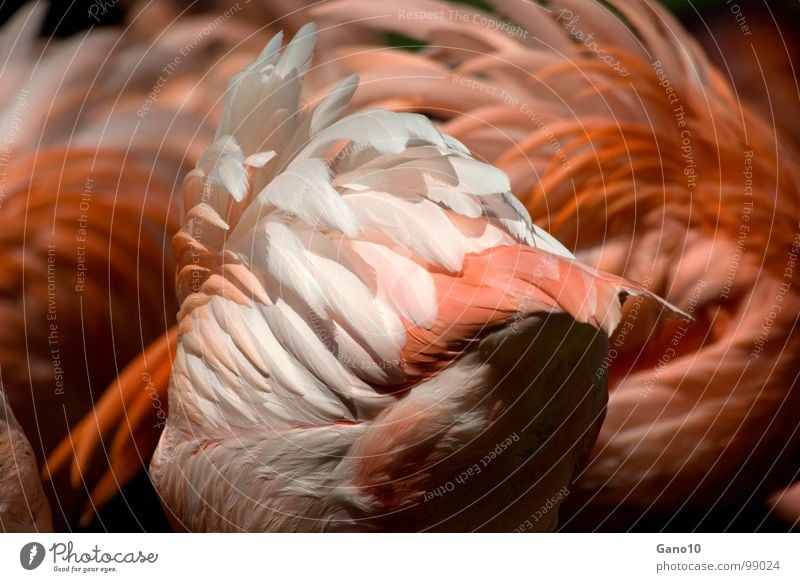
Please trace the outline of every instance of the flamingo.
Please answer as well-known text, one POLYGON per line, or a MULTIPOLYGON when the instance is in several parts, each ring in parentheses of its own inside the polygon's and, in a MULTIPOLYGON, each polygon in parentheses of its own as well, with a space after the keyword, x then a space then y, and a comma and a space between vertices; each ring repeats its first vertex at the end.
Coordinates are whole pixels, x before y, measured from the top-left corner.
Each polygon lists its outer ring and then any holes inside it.
POLYGON ((586 267, 544 230, 535 226, 511 193, 505 173, 475 160, 458 141, 438 131, 424 116, 371 110, 341 117, 359 81, 348 76, 314 107, 304 108, 299 99, 315 45, 315 26, 307 24, 282 51, 282 35, 275 35, 258 58, 230 81, 216 139, 184 182, 183 223, 172 244, 177 263, 178 341, 169 388, 169 417, 150 465, 152 479, 176 527, 196 531, 336 531, 511 530, 544 505, 556 507, 531 529, 552 529, 559 502, 550 502, 580 468, 602 421, 607 392, 601 366, 608 353, 608 338, 622 318, 620 296, 655 297, 634 283, 586 267))
POLYGON ((711 509, 757 501, 796 478, 799 452, 797 355, 800 351, 797 251, 800 240, 800 176, 793 147, 775 132, 782 121, 754 116, 676 20, 652 1, 553 0, 544 5, 516 0, 490 0, 496 15, 432 0, 413 0, 400 6, 388 1, 356 0, 324 3, 311 14, 352 43, 325 45, 331 60, 362 76, 362 86, 353 98, 353 109, 378 107, 426 113, 479 156, 507 172, 514 191, 533 216, 588 264, 638 281, 694 317, 688 326, 653 319, 646 309, 628 308, 621 334, 613 338, 608 414, 590 463, 577 483, 565 524, 592 529, 633 527, 651 515, 663 528, 682 509, 703 515, 711 509), (379 35, 387 32, 417 39, 421 51, 386 50, 379 35))

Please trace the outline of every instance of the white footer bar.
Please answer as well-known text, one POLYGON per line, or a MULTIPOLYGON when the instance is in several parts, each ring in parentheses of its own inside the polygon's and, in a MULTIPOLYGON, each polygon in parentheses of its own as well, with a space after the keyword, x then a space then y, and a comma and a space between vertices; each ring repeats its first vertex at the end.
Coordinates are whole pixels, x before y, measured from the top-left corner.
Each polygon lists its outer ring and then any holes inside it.
POLYGON ((759 581, 800 580, 800 537, 790 534, 511 534, 491 535, 451 534, 377 535, 187 534, 56 534, 44 535, 0 534, 0 580, 148 580, 184 580, 188 577, 229 582, 254 579, 271 581, 320 580, 327 582, 408 582, 410 577, 427 581, 459 581, 502 582, 516 580, 534 581, 543 579, 636 581, 651 580, 707 580, 759 581))

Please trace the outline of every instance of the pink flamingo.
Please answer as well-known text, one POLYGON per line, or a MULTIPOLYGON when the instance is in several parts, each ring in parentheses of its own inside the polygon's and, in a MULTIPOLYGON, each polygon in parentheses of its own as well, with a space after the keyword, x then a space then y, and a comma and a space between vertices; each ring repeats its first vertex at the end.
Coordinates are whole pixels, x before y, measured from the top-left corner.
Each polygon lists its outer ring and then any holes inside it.
POLYGON ((423 116, 372 110, 341 117, 358 83, 348 77, 314 108, 302 108, 299 99, 315 42, 315 27, 306 25, 282 53, 280 34, 272 39, 258 59, 231 80, 216 140, 184 182, 183 226, 172 244, 178 265, 179 336, 169 391, 169 419, 151 463, 152 478, 176 526, 191 530, 240 531, 511 530, 545 506, 554 508, 530 529, 549 530, 556 521, 558 496, 582 465, 602 422, 607 395, 603 362, 608 353, 608 336, 621 320, 620 295, 653 296, 631 282, 584 267, 557 241, 535 225, 510 193, 506 174, 473 159, 459 142, 435 129, 423 116))

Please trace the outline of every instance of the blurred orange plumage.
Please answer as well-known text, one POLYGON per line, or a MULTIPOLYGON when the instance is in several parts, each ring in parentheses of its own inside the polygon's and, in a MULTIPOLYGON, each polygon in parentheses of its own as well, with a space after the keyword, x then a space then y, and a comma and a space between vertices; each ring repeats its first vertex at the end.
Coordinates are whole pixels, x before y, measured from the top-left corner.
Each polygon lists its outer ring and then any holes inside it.
MULTIPOLYGON (((127 36, 113 30, 98 30, 64 40, 41 41, 37 38, 45 11, 43 3, 22 8, 2 30, 3 91, 0 95, 0 126, 5 136, 2 157, 0 316, 3 322, 0 349, 3 390, 40 463, 92 408, 96 400, 127 363, 169 328, 177 307, 172 280, 174 269, 168 246, 178 226, 171 193, 213 135, 208 116, 224 88, 226 69, 236 57, 226 59, 224 46, 241 43, 247 27, 229 27, 209 35, 219 43, 198 49, 163 83, 164 67, 208 20, 192 19, 175 26, 169 38, 144 41, 132 27, 127 36), (196 76, 205 76, 203 91, 193 93, 196 76)), ((73 523, 85 497, 84 489, 92 490, 104 471, 105 453, 93 458, 97 469, 72 474, 72 487, 61 474, 45 489, 50 495, 57 526, 73 523)), ((126 465, 125 476, 138 474, 143 462, 133 448, 134 463, 126 465)), ((104 483, 106 500, 118 491, 118 482, 104 483)), ((64 454, 72 454, 72 443, 65 441, 64 454)))

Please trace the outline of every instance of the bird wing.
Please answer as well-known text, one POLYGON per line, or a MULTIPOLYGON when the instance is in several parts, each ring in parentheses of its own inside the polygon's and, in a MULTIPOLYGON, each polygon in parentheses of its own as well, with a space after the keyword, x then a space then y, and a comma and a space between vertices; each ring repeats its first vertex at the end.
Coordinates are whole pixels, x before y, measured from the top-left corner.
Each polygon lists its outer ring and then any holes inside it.
POLYGON ((314 14, 355 44, 335 47, 337 58, 366 81, 354 97, 354 109, 376 106, 431 113, 442 120, 441 128, 508 173, 514 190, 532 214, 586 261, 600 268, 647 283, 647 287, 694 314, 694 322, 663 322, 646 306, 628 307, 623 331, 612 340, 618 356, 611 367, 609 416, 597 446, 597 458, 582 481, 590 506, 604 510, 625 505, 635 517, 657 504, 669 517, 692 496, 698 507, 722 494, 743 499, 773 479, 791 479, 791 465, 775 459, 772 449, 796 456, 798 438, 786 439, 796 399, 797 310, 795 251, 800 198, 794 153, 779 139, 776 128, 753 115, 676 19, 655 2, 637 0, 524 2, 501 0, 489 2, 502 19, 478 10, 426 0, 403 5, 359 0, 321 4, 314 14), (418 39, 424 48, 413 55, 368 42, 384 30, 418 39), (455 20, 481 24, 480 35, 455 20), (770 428, 756 444, 751 435, 770 428), (488 50, 472 50, 480 42, 488 50))
POLYGON ((299 493, 303 480, 319 480, 330 473, 317 465, 317 454, 302 455, 292 448, 309 438, 318 446, 320 434, 329 436, 338 456, 353 446, 353 438, 441 374, 449 373, 477 338, 535 314, 560 313, 610 333, 620 318, 620 293, 649 294, 635 285, 581 266, 559 242, 532 223, 528 214, 510 192, 506 174, 475 160, 461 143, 437 130, 425 116, 373 110, 340 117, 356 87, 355 78, 344 79, 314 110, 300 105, 301 79, 311 61, 316 29, 308 24, 280 51, 280 37, 269 43, 257 61, 231 80, 217 139, 184 182, 184 224, 174 240, 179 301, 179 340, 170 387, 170 418, 150 468, 168 506, 196 527, 269 527, 282 518, 245 516, 228 523, 228 514, 241 512, 240 492, 301 516, 326 516, 332 510, 299 493), (203 489, 203 516, 187 514, 186 479, 203 489), (236 493, 211 478, 209 473, 237 476, 236 493), (278 467, 288 471, 260 479, 278 467))
POLYGON ((281 53, 279 36, 268 45, 259 59, 231 81, 217 140, 185 182, 184 227, 174 240, 181 305, 175 383, 192 406, 193 419, 216 428, 264 423, 276 427, 368 419, 393 400, 374 387, 403 386, 420 376, 421 362, 437 350, 455 356, 451 346, 519 310, 524 316, 535 311, 563 310, 610 333, 619 317, 617 295, 624 288, 575 265, 571 254, 545 231, 532 225, 528 214, 510 193, 506 174, 473 159, 461 144, 440 132, 423 116, 373 110, 339 118, 356 84, 347 78, 313 112, 302 109, 299 102, 301 78, 310 63, 315 31, 307 25, 281 53), (464 302, 464 312, 454 319, 455 297, 464 302), (442 301, 450 312, 442 317, 442 301))

